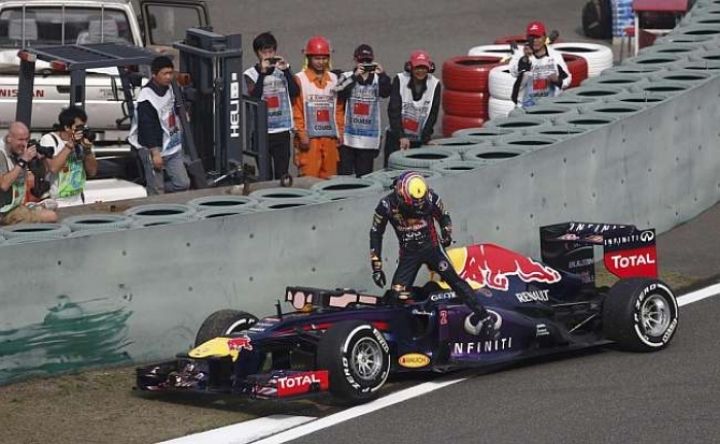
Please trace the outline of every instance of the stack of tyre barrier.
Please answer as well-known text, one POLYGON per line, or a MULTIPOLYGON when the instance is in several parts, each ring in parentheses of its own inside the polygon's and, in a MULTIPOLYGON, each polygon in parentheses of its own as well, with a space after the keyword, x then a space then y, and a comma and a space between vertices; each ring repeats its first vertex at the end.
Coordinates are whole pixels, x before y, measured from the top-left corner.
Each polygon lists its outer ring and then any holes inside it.
POLYGON ((484 56, 462 56, 454 57, 444 62, 442 74, 443 89, 442 104, 443 108, 442 129, 444 136, 449 136, 454 132, 460 129, 476 127, 481 127, 488 117, 489 83, 488 79, 490 70, 501 62, 503 56, 495 55, 488 55, 484 56))
MULTIPOLYGON (((517 107, 512 100, 512 93, 516 78, 511 75, 508 63, 513 51, 506 42, 517 42, 521 45, 525 43, 523 36, 509 36, 497 40, 495 45, 482 45, 471 48, 468 52, 468 56, 477 57, 501 57, 500 63, 489 71, 487 91, 487 118, 490 120, 501 117, 505 117, 517 107)), ((576 87, 589 77, 597 76, 606 69, 612 66, 613 57, 610 49, 602 45, 582 43, 558 43, 553 45, 563 56, 572 77, 570 88, 576 87)), ((448 135, 449 131, 444 131, 444 136, 448 135)))

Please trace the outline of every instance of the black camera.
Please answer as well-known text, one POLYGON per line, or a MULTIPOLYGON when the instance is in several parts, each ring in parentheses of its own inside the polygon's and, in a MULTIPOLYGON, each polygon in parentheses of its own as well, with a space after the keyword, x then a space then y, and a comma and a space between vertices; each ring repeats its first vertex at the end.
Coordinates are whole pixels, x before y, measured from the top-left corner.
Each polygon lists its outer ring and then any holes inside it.
POLYGON ((90 128, 84 126, 82 127, 77 128, 77 131, 82 131, 83 138, 88 140, 88 141, 92 143, 96 140, 97 136, 97 133, 91 130, 90 128))
POLYGON ((377 68, 377 64, 373 63, 366 63, 361 65, 362 69, 367 72, 374 72, 377 68))
POLYGON ((27 144, 28 147, 35 146, 38 154, 43 156, 47 158, 53 158, 54 156, 55 150, 53 146, 45 146, 41 145, 36 139, 30 139, 27 144))
POLYGON ((276 64, 280 61, 283 60, 279 57, 271 57, 267 59, 269 64, 271 65, 275 65, 276 64))

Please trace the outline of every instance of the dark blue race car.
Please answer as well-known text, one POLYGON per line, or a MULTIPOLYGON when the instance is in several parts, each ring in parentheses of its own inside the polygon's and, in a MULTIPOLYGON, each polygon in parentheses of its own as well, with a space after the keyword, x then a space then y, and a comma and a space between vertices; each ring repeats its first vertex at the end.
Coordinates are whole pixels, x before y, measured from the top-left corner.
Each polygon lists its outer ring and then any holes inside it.
POLYGON ((476 244, 447 251, 458 273, 476 290, 476 297, 488 308, 494 319, 493 329, 481 329, 475 316, 444 283, 434 280, 413 289, 412 298, 403 302, 391 297, 370 295, 353 290, 288 287, 285 298, 296 310, 283 314, 278 301, 277 314, 262 319, 238 310, 219 310, 208 317, 198 331, 194 349, 174 360, 137 368, 137 385, 141 390, 239 394, 261 399, 299 397, 330 391, 335 397, 357 403, 375 398, 391 373, 431 370, 441 372, 459 368, 494 365, 552 353, 614 342, 627 349, 638 351, 660 350, 670 342, 678 326, 678 306, 672 290, 658 278, 654 231, 623 225, 571 222, 541 228, 542 263, 494 244, 476 244), (611 287, 596 287, 594 248, 602 246, 604 266, 621 279, 611 287))

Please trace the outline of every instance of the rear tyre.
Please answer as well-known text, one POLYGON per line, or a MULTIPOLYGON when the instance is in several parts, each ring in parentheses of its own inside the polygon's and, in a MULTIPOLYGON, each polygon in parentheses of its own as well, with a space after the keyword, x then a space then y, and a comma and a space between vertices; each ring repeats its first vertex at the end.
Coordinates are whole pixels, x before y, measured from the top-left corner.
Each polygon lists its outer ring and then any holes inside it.
POLYGON ((256 323, 259 320, 253 315, 243 311, 228 309, 224 309, 213 313, 205 319, 198 331, 196 336, 195 343, 196 347, 208 341, 217 337, 226 336, 246 330, 256 323))
POLYGON ((322 337, 317 349, 317 357, 318 369, 329 370, 330 384, 330 392, 339 399, 352 403, 359 403, 368 401, 378 396, 378 392, 387 379, 390 369, 390 360, 389 345, 380 331, 368 323, 361 321, 349 321, 339 323, 327 331, 322 337))
POLYGON ((653 279, 638 278, 620 280, 610 290, 605 299, 603 307, 603 327, 604 333, 607 338, 617 342, 620 346, 628 350, 646 352, 660 350, 667 346, 676 332, 678 321, 678 307, 676 299, 671 289, 661 281, 653 279))

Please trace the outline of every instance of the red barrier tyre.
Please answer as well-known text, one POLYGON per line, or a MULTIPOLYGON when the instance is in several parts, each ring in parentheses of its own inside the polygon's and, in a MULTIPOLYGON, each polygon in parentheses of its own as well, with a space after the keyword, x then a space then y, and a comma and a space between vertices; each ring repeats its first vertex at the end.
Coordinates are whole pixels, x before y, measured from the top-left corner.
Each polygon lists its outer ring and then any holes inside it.
POLYGON ((488 114, 488 102, 489 94, 480 92, 466 92, 444 89, 442 93, 442 103, 444 112, 453 115, 464 117, 473 117, 487 120, 488 114))
POLYGON ((501 61, 502 57, 484 56, 475 57, 473 56, 458 56, 444 61, 442 72, 442 80, 444 88, 457 91, 488 93, 488 81, 489 71, 501 61))
POLYGON ((585 58, 571 54, 563 53, 563 58, 567 65, 572 77, 569 88, 579 87, 582 82, 588 78, 588 64, 585 58))
POLYGON ((442 118, 442 130, 444 137, 449 137, 457 130, 469 128, 478 128, 484 126, 485 120, 481 118, 477 118, 457 116, 449 114, 444 114, 442 118))

